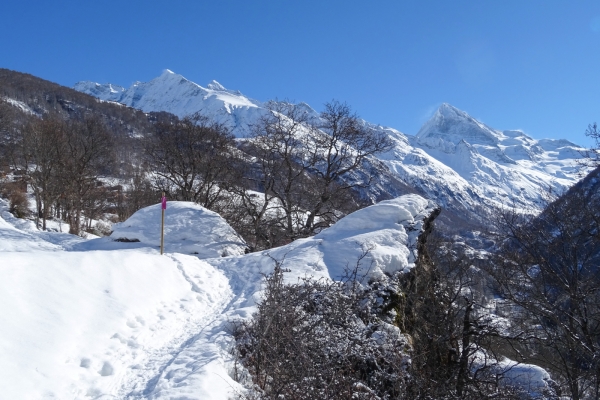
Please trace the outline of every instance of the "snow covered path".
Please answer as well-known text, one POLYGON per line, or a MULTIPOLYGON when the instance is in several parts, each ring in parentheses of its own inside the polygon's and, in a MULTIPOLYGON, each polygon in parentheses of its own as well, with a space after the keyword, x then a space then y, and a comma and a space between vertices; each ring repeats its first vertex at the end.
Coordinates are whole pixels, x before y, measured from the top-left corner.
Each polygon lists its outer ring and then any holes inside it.
POLYGON ((63 233, 37 231, 30 221, 17 220, 5 211, 7 202, 0 201, 0 345, 0 398, 15 399, 134 399, 225 400, 245 389, 232 378, 235 363, 231 351, 234 345, 231 333, 232 324, 251 316, 260 297, 264 275, 272 271, 276 259, 292 270, 285 279, 295 282, 299 277, 312 276, 336 279, 368 249, 363 266, 373 277, 390 272, 409 269, 414 265, 416 240, 425 217, 431 213, 435 205, 415 194, 357 211, 315 237, 296 241, 286 246, 266 252, 243 255, 243 245, 233 230, 217 215, 190 203, 172 204, 165 256, 158 253, 155 234, 158 206, 149 207, 116 228, 114 233, 141 240, 136 243, 115 242, 109 238, 86 240, 63 233))
POLYGON ((61 232, 38 232, 30 221, 18 220, 6 212, 6 202, 0 202, 0 351, 0 398, 17 399, 168 398, 165 391, 178 392, 179 398, 225 399, 232 390, 239 390, 239 385, 230 378, 222 362, 225 346, 219 347, 219 336, 230 338, 221 329, 224 310, 230 306, 235 297, 228 278, 219 270, 194 256, 173 253, 162 256, 149 245, 117 243, 105 239, 85 240, 61 232), (203 385, 191 385, 188 398, 183 395, 182 385, 187 385, 194 372, 207 382, 205 392, 200 391, 203 385), (173 373, 174 369, 187 375, 184 383, 173 373), (193 359, 193 363, 181 363, 183 356, 193 359))
POLYGON ((146 254, 140 251, 123 251, 1 253, 2 277, 0 284, 0 325, 3 331, 0 337, 0 350, 4 356, 0 359, 3 393, 10 393, 9 398, 95 398, 101 395, 110 395, 114 398, 154 398, 154 385, 165 369, 205 332, 211 329, 233 297, 227 278, 212 266, 191 256, 146 254))
MULTIPOLYGON (((171 398, 175 395, 180 399, 226 399, 228 392, 243 390, 229 375, 229 362, 233 361, 230 351, 233 344, 231 336, 227 332, 229 311, 236 308, 237 302, 242 296, 234 293, 225 275, 218 278, 225 279, 226 284, 220 286, 217 299, 205 299, 204 303, 210 307, 205 316, 186 332, 185 339, 175 347, 167 347, 159 349, 156 354, 149 356, 143 372, 139 372, 124 381, 124 385, 119 391, 118 398, 141 399, 171 398)), ((198 274, 198 271, 191 267, 184 256, 180 254, 167 254, 167 256, 177 263, 178 268, 191 286, 192 290, 200 296, 208 294, 204 286, 208 283, 214 286, 215 280, 198 274)), ((206 263, 206 270, 213 269, 206 263)))

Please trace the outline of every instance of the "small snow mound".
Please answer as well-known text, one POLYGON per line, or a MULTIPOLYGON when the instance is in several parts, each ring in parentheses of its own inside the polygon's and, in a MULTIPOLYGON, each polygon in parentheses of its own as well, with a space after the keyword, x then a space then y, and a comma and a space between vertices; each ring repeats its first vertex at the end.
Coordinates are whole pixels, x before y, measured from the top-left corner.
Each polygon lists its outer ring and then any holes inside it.
POLYGON ((359 262, 359 272, 371 279, 381 279, 385 275, 390 275, 396 272, 408 271, 415 266, 418 237, 422 231, 424 221, 437 208, 436 204, 417 195, 406 195, 397 198, 381 202, 372 206, 359 210, 347 216, 334 225, 315 236, 315 240, 322 240, 321 246, 324 250, 324 260, 332 278, 343 276, 345 269, 354 267, 359 262))
MULTIPOLYGON (((164 237, 165 251, 194 254, 201 258, 211 258, 244 254, 246 244, 220 215, 192 202, 173 201, 168 203, 165 213, 165 232, 164 237)), ((138 241, 153 246, 160 246, 161 210, 160 203, 139 210, 124 222, 114 225, 113 232, 110 237, 114 240, 127 241, 138 241)))

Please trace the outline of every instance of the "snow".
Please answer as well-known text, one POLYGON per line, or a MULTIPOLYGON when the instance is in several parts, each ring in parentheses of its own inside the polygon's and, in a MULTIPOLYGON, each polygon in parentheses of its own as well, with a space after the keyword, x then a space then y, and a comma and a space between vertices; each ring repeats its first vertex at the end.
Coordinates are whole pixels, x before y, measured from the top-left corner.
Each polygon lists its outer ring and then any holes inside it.
POLYGON ((0 283, 0 300, 2 307, 0 322, 2 329, 0 348, 3 355, 0 365, 3 375, 3 394, 9 398, 83 398, 114 392, 115 384, 123 380, 136 378, 136 369, 145 369, 144 364, 153 353, 166 346, 172 346, 184 340, 191 330, 199 327, 223 303, 229 299, 227 280, 220 272, 191 256, 163 257, 138 251, 110 251, 35 253, 7 253, 2 255, 2 279, 0 283), (192 278, 193 286, 180 271, 183 264, 192 278))
POLYGON ((5 101, 9 104, 20 109, 23 112, 27 114, 34 115, 40 117, 41 115, 32 109, 25 103, 8 97, 2 96, 0 99, 5 101))
POLYGON ((501 375, 500 386, 511 387, 518 387, 525 391, 534 398, 542 398, 545 391, 555 385, 550 376, 546 370, 536 365, 516 362, 507 358, 502 359, 496 364, 490 365, 489 355, 485 352, 480 350, 474 353, 471 368, 475 371, 481 368, 492 368, 495 372, 501 375))
POLYGON ((477 207, 502 207, 509 204, 528 212, 540 211, 544 200, 544 194, 550 189, 555 193, 562 193, 578 180, 581 172, 577 162, 581 157, 581 148, 565 140, 536 140, 519 131, 498 131, 478 121, 466 113, 447 104, 442 104, 432 118, 426 122, 416 136, 405 135, 406 141, 398 134, 390 136, 394 142, 394 148, 380 157, 391 170, 406 182, 420 188, 431 198, 446 208, 454 208, 457 204, 468 210, 477 207))
MULTIPOLYGON (((196 254, 201 258, 210 258, 244 254, 246 246, 243 240, 225 221, 219 214, 206 209, 201 206, 187 202, 174 201, 169 203, 165 212, 165 251, 189 254, 196 254)), ((160 247, 161 206, 159 204, 139 210, 123 223, 113 225, 113 232, 110 238, 119 239, 138 240, 144 244, 156 247, 160 247)))
MULTIPOLYGON (((582 148, 566 140, 534 139, 517 130, 497 130, 482 123, 463 111, 445 102, 413 137, 395 129, 363 122, 366 128, 387 134, 395 144, 389 152, 378 156, 390 171, 380 171, 384 174, 392 173, 403 182, 411 186, 446 208, 468 210, 481 208, 490 210, 510 204, 526 212, 539 212, 544 201, 543 194, 550 189, 555 193, 561 193, 578 181, 581 173, 577 160, 581 158, 582 148)), ((147 111, 168 111, 181 117, 201 111, 218 122, 226 124, 238 138, 246 137, 253 126, 267 112, 262 103, 244 96, 240 92, 228 90, 216 81, 212 81, 204 88, 169 70, 165 70, 160 76, 147 83, 136 83, 127 90, 110 84, 101 85, 91 82, 80 82, 75 85, 76 89, 104 100, 116 101, 147 111)), ((318 122, 319 116, 309 105, 301 102, 295 106, 307 111, 314 121, 318 122)))
POLYGON ((251 316, 261 295, 264 274, 271 272, 277 260, 292 271, 285 277, 291 282, 308 275, 337 279, 363 255, 360 272, 374 279, 393 272, 406 270, 414 265, 416 240, 425 219, 436 205, 415 194, 381 203, 353 213, 318 235, 266 252, 241 255, 243 244, 221 217, 192 203, 168 202, 166 217, 168 231, 165 237, 166 253, 161 256, 157 247, 160 204, 141 210, 115 228, 112 237, 87 240, 62 233, 37 231, 31 222, 17 219, 8 214, 6 201, 0 200, 0 280, 0 385, 4 398, 34 399, 43 398, 70 399, 115 398, 148 399, 227 399, 245 389, 231 378, 233 368, 231 322, 251 316), (112 241, 118 237, 138 238, 140 242, 129 243, 112 241), (222 257, 223 249, 238 255, 222 257))
POLYGON ((37 231, 35 224, 31 221, 18 219, 8 212, 8 206, 4 200, 0 200, 3 207, 0 208, 0 232, 2 232, 0 243, 0 253, 9 252, 24 252, 44 250, 45 251, 56 251, 61 250, 61 247, 51 243, 32 233, 37 231))
MULTIPOLYGON (((284 276, 288 283, 293 283, 306 276, 338 280, 344 277, 348 269, 352 269, 358 265, 357 274, 365 279, 379 279, 397 272, 407 271, 415 265, 417 239, 423 226, 423 219, 427 218, 437 206, 433 203, 417 195, 408 195, 395 199, 381 202, 348 215, 333 226, 310 238, 297 240, 285 246, 247 255, 236 260, 237 267, 231 270, 249 271, 256 275, 269 274, 277 261, 291 271, 284 276)), ((232 259, 225 258, 221 260, 212 260, 223 268, 228 269, 232 259)))
POLYGON ((249 131, 249 124, 262 116, 265 110, 261 108, 262 104, 243 95, 239 92, 227 90, 223 85, 213 80, 205 88, 166 68, 160 76, 148 82, 136 82, 127 89, 111 84, 100 84, 88 81, 79 82, 73 87, 77 90, 92 95, 102 100, 118 102, 147 112, 160 111, 170 112, 180 117, 192 115, 199 112, 210 115, 219 122, 228 124, 237 136, 244 137, 249 131))

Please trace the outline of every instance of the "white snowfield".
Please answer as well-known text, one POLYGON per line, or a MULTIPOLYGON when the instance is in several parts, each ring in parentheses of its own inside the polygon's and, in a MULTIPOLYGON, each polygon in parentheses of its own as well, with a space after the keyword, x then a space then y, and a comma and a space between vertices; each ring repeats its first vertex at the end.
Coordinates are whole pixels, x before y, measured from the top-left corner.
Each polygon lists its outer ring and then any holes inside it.
POLYGON ((353 267, 360 258, 361 274, 376 278, 386 273, 407 270, 414 266, 416 241, 424 222, 436 205, 416 195, 408 195, 357 211, 318 235, 266 252, 241 255, 245 245, 221 217, 194 204, 169 201, 166 213, 165 255, 160 256, 157 239, 160 220, 160 204, 142 209, 116 228, 112 237, 88 240, 57 232, 39 232, 30 222, 17 219, 7 212, 7 202, 0 200, 0 393, 1 399, 227 399, 245 389, 232 378, 233 366, 231 326, 234 321, 251 317, 260 298, 264 275, 272 271, 276 260, 291 270, 285 278, 294 283, 301 277, 312 276, 335 279, 343 275, 346 266, 353 267), (121 237, 141 240, 137 242, 117 242, 112 240, 121 237))

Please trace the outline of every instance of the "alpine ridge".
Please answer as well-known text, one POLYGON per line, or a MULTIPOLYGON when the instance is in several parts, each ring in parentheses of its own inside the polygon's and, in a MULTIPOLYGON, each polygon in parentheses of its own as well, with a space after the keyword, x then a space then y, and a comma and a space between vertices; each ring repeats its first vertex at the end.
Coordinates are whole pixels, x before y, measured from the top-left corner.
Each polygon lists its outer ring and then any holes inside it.
MULTIPOLYGON (((468 212, 481 207, 488 210, 509 205, 528 212, 541 211, 545 192, 562 193, 579 179, 580 147, 566 140, 534 139, 519 130, 497 130, 479 121, 450 104, 443 103, 415 135, 409 135, 395 129, 363 121, 366 128, 388 133, 395 146, 376 160, 384 175, 390 175, 449 210, 468 212)), ((75 89, 106 101, 115 101, 146 112, 167 111, 181 117, 199 112, 229 126, 237 137, 243 138, 249 133, 249 129, 266 111, 263 104, 236 91, 229 90, 213 79, 205 88, 169 70, 165 70, 160 76, 146 83, 137 82, 127 89, 111 84, 100 84, 87 81, 76 83, 75 89)), ((319 114, 304 102, 297 104, 317 119, 319 114)), ((399 195, 391 188, 388 197, 399 195)))

